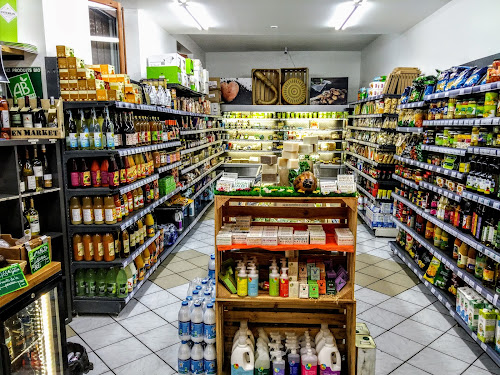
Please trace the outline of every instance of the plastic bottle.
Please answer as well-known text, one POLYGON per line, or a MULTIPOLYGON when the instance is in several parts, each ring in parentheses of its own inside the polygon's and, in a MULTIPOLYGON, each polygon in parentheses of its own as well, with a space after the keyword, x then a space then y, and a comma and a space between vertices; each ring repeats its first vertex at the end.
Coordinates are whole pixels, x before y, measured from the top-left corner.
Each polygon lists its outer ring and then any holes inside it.
POLYGON ((129 265, 132 273, 133 281, 133 286, 134 288, 137 284, 137 269, 134 262, 131 262, 129 265))
POLYGON ((279 280, 280 276, 277 270, 277 268, 272 268, 271 270, 270 268, 269 281, 269 295, 272 296, 279 296, 279 280))
POLYGON ((103 268, 101 268, 97 271, 96 280, 96 295, 101 297, 106 296, 107 291, 106 280, 107 271, 103 268))
POLYGON ((270 375, 270 366, 271 366, 269 354, 267 348, 260 346, 257 350, 258 355, 257 356, 255 360, 255 375, 270 375))
POLYGON ((183 301, 180 309, 178 315, 178 332, 179 338, 183 341, 189 341, 191 338, 190 331, 191 333, 191 326, 190 328, 191 323, 190 316, 189 305, 188 301, 183 301))
POLYGON ((188 341, 182 341, 178 352, 178 373, 181 374, 188 375, 190 371, 190 366, 191 350, 188 344, 188 341))
POLYGON ((237 292, 238 296, 243 297, 247 296, 248 294, 248 279, 245 268, 241 268, 237 276, 237 292))
POLYGON ((210 259, 208 263, 208 275, 210 279, 215 279, 215 254, 211 254, 210 259))
POLYGON ((332 332, 327 332, 329 333, 325 333, 316 346, 316 352, 318 355, 321 349, 322 349, 329 338, 332 338, 335 346, 336 346, 336 342, 335 339, 331 333, 332 332))
POLYGON ((325 338, 325 343, 321 350, 318 353, 318 364, 320 368, 320 375, 340 375, 341 371, 341 357, 338 349, 334 341, 333 335, 325 338))
POLYGON ((204 371, 204 353, 202 345, 198 342, 194 342, 194 344, 192 348, 191 349, 191 353, 190 358, 191 356, 190 367, 190 374, 193 375, 202 375, 204 371))
POLYGON ((329 329, 328 328, 328 324, 326 323, 321 323, 321 327, 319 332, 317 333, 315 337, 315 341, 316 345, 318 344, 321 339, 325 334, 326 333, 330 333, 329 329))
POLYGON ((316 354, 316 349, 311 346, 311 342, 310 341, 306 341, 306 342, 300 350, 300 352, 301 356, 305 354, 309 351, 310 349, 312 354, 316 354))
POLYGON ((248 274, 248 296, 251 297, 257 297, 258 295, 258 287, 259 277, 258 273, 255 268, 251 268, 248 274))
POLYGON ((215 312, 213 308, 213 304, 209 303, 206 310, 204 314, 204 339, 205 343, 210 344, 214 344, 216 341, 216 326, 215 312))
POLYGON ((119 269, 117 273, 116 280, 117 297, 120 298, 126 298, 128 294, 127 279, 128 279, 126 273, 124 269, 119 269))
POLYGON ((272 357, 274 357, 272 364, 273 374, 280 375, 285 375, 285 369, 286 365, 284 359, 283 361, 283 357, 284 353, 283 352, 278 350, 279 351, 273 351, 270 353, 272 357))
POLYGON ((130 263, 125 269, 126 274, 127 278, 127 292, 129 293, 133 291, 134 283, 134 278, 131 266, 134 263, 130 263))
POLYGON ((205 312, 208 305, 209 304, 210 304, 212 298, 211 297, 211 291, 208 289, 207 288, 204 292, 202 307, 204 313, 205 312))
POLYGON ((262 328, 258 328, 259 339, 260 338, 261 338, 267 343, 265 344, 269 343, 269 339, 267 334, 263 328, 261 327, 262 328))
POLYGON ((193 302, 200 302, 200 297, 199 290, 195 289, 196 290, 193 290, 192 294, 193 302))
POLYGON ((106 280, 107 290, 107 296, 111 297, 115 297, 117 292, 116 277, 116 270, 112 268, 107 272, 106 280))
POLYGON ((217 373, 216 354, 215 344, 209 344, 205 347, 204 354, 204 371, 205 375, 213 375, 217 373))
POLYGON ((238 339, 239 333, 240 331, 250 339, 252 347, 255 345, 255 339, 252 332, 248 328, 248 322, 244 320, 240 321, 240 327, 239 331, 235 334, 234 340, 236 341, 238 339))
POLYGON ((237 345, 234 349, 231 355, 231 375, 253 375, 255 363, 254 355, 251 349, 247 344, 245 335, 241 335, 238 340, 237 345))
POLYGON ((280 281, 279 290, 280 297, 288 297, 289 295, 289 278, 287 273, 288 269, 289 268, 283 267, 281 271, 282 271, 282 273, 280 277, 280 281))
POLYGON ((191 327, 191 340, 196 343, 199 343, 203 341, 204 334, 203 313, 200 302, 194 302, 194 307, 190 315, 191 327))
POLYGON ((312 348, 308 347, 306 353, 301 355, 301 374, 304 375, 317 375, 317 369, 318 357, 313 353, 312 348))
POLYGON ((290 346, 290 352, 288 355, 288 360, 289 374, 292 375, 299 375, 300 371, 300 360, 301 360, 300 356, 297 352, 298 347, 295 343, 295 345, 290 346))
POLYGON ((189 309, 190 315, 193 309, 194 309, 194 305, 192 296, 188 295, 186 298, 187 303, 188 302, 189 309))

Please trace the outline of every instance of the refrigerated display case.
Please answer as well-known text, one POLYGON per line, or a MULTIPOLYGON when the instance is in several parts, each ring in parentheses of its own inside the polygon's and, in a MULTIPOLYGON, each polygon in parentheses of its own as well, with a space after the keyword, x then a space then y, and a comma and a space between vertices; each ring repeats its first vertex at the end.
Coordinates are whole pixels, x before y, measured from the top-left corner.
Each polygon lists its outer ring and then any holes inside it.
POLYGON ((64 320, 64 303, 61 272, 58 272, 29 288, 21 295, 2 306, 0 297, 0 375, 52 375, 67 374, 66 338, 64 320))

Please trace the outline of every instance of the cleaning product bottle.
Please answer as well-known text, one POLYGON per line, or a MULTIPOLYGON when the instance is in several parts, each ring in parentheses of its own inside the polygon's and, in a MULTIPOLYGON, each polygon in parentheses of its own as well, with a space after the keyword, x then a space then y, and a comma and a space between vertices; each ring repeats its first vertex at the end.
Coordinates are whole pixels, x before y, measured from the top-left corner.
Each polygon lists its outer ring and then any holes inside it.
POLYGON ((327 339, 332 338, 334 343, 334 346, 336 346, 336 342, 335 339, 331 333, 327 334, 325 334, 318 343, 318 345, 316 345, 316 352, 318 355, 320 351, 324 346, 325 344, 327 339))
POLYGON ((316 349, 314 348, 312 348, 311 343, 310 341, 306 341, 305 343, 300 350, 300 353, 301 357, 304 353, 305 354, 310 350, 312 354, 316 354, 316 349))
POLYGON ((188 341, 182 341, 178 352, 178 373, 188 375, 190 371, 190 362, 191 350, 189 346, 188 341))
POLYGON ((248 296, 251 297, 257 297, 258 295, 258 288, 259 276, 256 270, 257 269, 253 267, 249 270, 248 277, 248 296))
POLYGON ((289 295, 289 278, 287 273, 288 269, 289 268, 284 267, 281 269, 282 273, 280 277, 280 284, 279 291, 280 297, 288 297, 289 295))
POLYGON ((315 342, 317 346, 318 343, 325 333, 325 332, 328 333, 330 332, 328 328, 328 324, 326 323, 321 323, 321 327, 319 332, 317 333, 315 337, 315 342))
POLYGON ((240 335, 237 345, 232 352, 231 357, 231 375, 253 375, 254 371, 255 361, 253 352, 247 343, 247 337, 244 335, 240 335))
POLYGON ((301 355, 301 374, 304 375, 317 375, 317 367, 318 357, 314 354, 309 344, 308 343, 309 348, 308 346, 306 353, 301 355))
POLYGON ((193 375, 202 375, 204 371, 204 353, 203 348, 200 342, 195 342, 192 348, 191 349, 191 355, 190 374, 193 375))
POLYGON ((210 261, 209 259, 208 266, 208 275, 210 279, 215 279, 215 254, 211 254, 210 261))
POLYGON ((191 340, 196 343, 200 343, 203 341, 204 337, 203 311, 199 302, 195 302, 194 307, 191 313, 191 340))
POLYGON ((266 344, 269 343, 269 338, 267 334, 263 328, 261 326, 258 330, 259 338, 260 338, 266 342, 266 344))
POLYGON ((255 344, 255 339, 252 332, 248 328, 248 322, 244 320, 240 321, 240 327, 238 331, 236 332, 234 337, 233 342, 238 340, 240 333, 241 332, 249 338, 251 342, 251 345, 254 346, 255 344))
POLYGON ((269 353, 266 347, 259 345, 257 351, 257 356, 255 362, 255 369, 254 374, 257 375, 270 375, 270 360, 269 353))
POLYGON ((215 345, 213 344, 208 344, 205 348, 203 355, 204 355, 204 369, 205 375, 213 375, 217 373, 216 356, 216 352, 215 345))
POLYGON ((320 375, 340 375, 341 371, 341 359, 339 351, 337 347, 334 343, 334 339, 333 336, 325 337, 325 343, 322 348, 318 353, 318 364, 320 367, 320 375))
POLYGON ((247 296, 248 294, 248 279, 245 268, 244 267, 239 270, 239 272, 237 278, 237 292, 238 296, 243 297, 247 296))
POLYGON ((189 305, 188 301, 183 301, 180 309, 178 315, 178 331, 179 339, 183 341, 189 341, 191 337, 190 334, 190 316, 189 305))
POLYGON ((275 297, 279 296, 279 280, 280 276, 276 268, 272 268, 269 275, 269 295, 271 296, 275 296, 275 297))
POLYGON ((271 351, 270 354, 274 359, 272 361, 272 367, 273 375, 285 375, 285 362, 283 358, 282 358, 284 354, 282 351, 276 350, 278 351, 271 351))
POLYGON ((213 308, 213 304, 209 303, 206 310, 204 314, 204 339, 205 343, 210 344, 215 344, 216 340, 216 323, 215 312, 213 308))
POLYGON ((297 353, 298 345, 293 345, 289 346, 290 352, 288 355, 288 359, 289 373, 291 375, 299 375, 300 371, 300 361, 301 359, 299 354, 297 353))

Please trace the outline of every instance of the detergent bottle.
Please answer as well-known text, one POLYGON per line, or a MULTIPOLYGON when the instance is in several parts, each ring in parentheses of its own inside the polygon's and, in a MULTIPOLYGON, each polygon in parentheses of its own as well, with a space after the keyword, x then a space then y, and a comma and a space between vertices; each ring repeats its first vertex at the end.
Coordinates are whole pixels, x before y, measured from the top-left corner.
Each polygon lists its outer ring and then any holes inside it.
POLYGON ((334 346, 337 346, 336 341, 334 337, 331 332, 327 332, 329 333, 325 333, 325 335, 321 338, 316 346, 316 351, 318 354, 325 344, 327 339, 330 338, 334 339, 333 340, 334 346))
POLYGON ((325 343, 322 348, 318 353, 318 364, 320 368, 320 375, 340 375, 341 371, 341 357, 338 349, 334 342, 333 336, 325 337, 325 343))
POLYGON ((315 337, 315 342, 317 346, 318 343, 325 333, 330 333, 329 329, 328 328, 328 324, 326 323, 321 323, 321 327, 319 332, 317 333, 315 337))
POLYGON ((261 338, 267 343, 265 344, 269 343, 269 338, 267 334, 263 328, 261 327, 262 328, 258 328, 259 339, 260 338, 261 338))
POLYGON ((236 346, 233 350, 231 356, 231 375, 253 375, 255 363, 254 354, 247 342, 247 338, 244 334, 240 335, 236 346))
POLYGON ((248 277, 246 273, 246 269, 244 267, 239 270, 239 271, 237 275, 237 292, 238 296, 243 297, 247 296, 248 294, 248 277))
POLYGON ((257 297, 258 295, 258 290, 259 276, 256 270, 255 266, 252 266, 249 271, 248 276, 248 296, 251 297, 257 297))
POLYGON ((236 333, 234 337, 235 342, 237 340, 239 336, 239 332, 240 331, 247 335, 248 337, 251 341, 251 345, 254 346, 255 344, 255 339, 251 331, 251 330, 248 329, 248 322, 243 320, 244 321, 240 321, 240 327, 239 331, 237 332, 236 333))
POLYGON ((255 367, 254 374, 257 375, 270 375, 270 360, 269 353, 267 349, 264 345, 258 345, 257 350, 257 356, 255 360, 255 367))
POLYGON ((272 369, 273 375, 285 375, 285 362, 283 358, 282 358, 284 354, 282 351, 276 350, 278 351, 272 351, 270 352, 272 359, 273 357, 272 364, 272 369))
POLYGON ((297 352, 298 346, 295 342, 295 344, 291 344, 289 347, 290 352, 288 355, 288 360, 289 374, 292 375, 299 375, 300 371, 300 361, 301 359, 299 354, 297 352))
POLYGON ((304 375, 317 375, 317 366, 318 358, 313 352, 310 346, 310 344, 307 344, 307 349, 306 353, 302 354, 301 357, 301 374, 304 375))
POLYGON ((306 342, 300 350, 300 355, 303 356, 301 355, 305 354, 310 350, 312 354, 316 355, 316 349, 312 347, 310 342, 306 342))
POLYGON ((269 279, 269 295, 275 297, 279 296, 279 281, 280 275, 277 270, 277 268, 270 268, 269 279))
POLYGON ((279 291, 280 297, 288 297, 289 295, 289 277, 287 273, 288 269, 289 268, 283 267, 281 270, 282 273, 280 277, 280 284, 279 291))

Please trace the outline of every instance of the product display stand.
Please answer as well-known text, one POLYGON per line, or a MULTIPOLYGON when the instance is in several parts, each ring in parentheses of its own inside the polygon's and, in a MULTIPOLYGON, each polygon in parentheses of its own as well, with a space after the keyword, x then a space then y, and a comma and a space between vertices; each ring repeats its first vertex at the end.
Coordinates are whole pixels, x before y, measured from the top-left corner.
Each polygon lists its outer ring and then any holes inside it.
POLYGON ((242 320, 248 320, 250 330, 263 327, 267 333, 274 331, 282 333, 292 331, 303 333, 307 328, 313 336, 319 331, 321 323, 327 323, 335 337, 341 354, 345 359, 344 363, 347 368, 347 374, 355 375, 355 317, 356 303, 354 297, 355 251, 357 220, 357 197, 294 198, 227 196, 215 196, 215 233, 216 237, 223 224, 228 224, 232 218, 240 216, 251 216, 254 220, 258 218, 265 221, 253 221, 251 225, 266 226, 270 225, 291 226, 298 226, 320 220, 327 234, 326 245, 281 245, 273 246, 257 245, 253 246, 241 245, 216 246, 216 264, 217 296, 216 301, 218 374, 229 374, 229 357, 233 338, 242 320), (335 265, 343 265, 350 276, 347 284, 335 295, 320 295, 318 299, 308 298, 275 297, 269 296, 269 292, 260 290, 257 297, 240 297, 229 292, 219 280, 219 273, 222 262, 233 254, 242 254, 258 257, 261 268, 267 268, 269 260, 274 256, 292 258, 312 258, 322 256, 332 260, 335 265), (330 234, 333 227, 349 227, 354 237, 354 245, 337 245, 330 234), (293 223, 291 219, 299 219, 302 221, 293 223))

